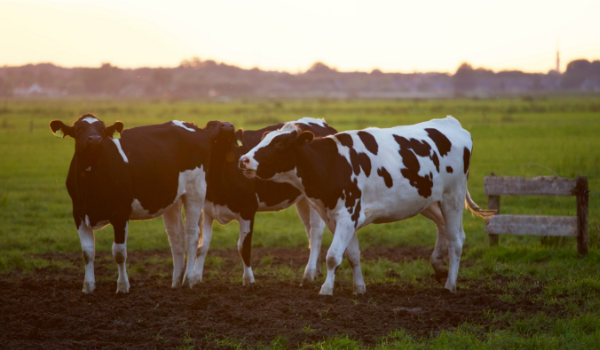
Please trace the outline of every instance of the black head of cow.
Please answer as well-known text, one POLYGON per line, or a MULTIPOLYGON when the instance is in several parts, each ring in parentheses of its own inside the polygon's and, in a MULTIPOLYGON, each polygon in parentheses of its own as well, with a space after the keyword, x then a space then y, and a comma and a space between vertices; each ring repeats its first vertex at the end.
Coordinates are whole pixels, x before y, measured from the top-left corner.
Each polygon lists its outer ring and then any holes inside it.
POLYGON ((209 121, 206 125, 205 130, 207 131, 209 138, 212 143, 223 141, 230 141, 234 140, 234 128, 233 124, 227 122, 213 121, 209 121))
POLYGON ((224 157, 228 161, 233 161, 232 147, 236 144, 236 139, 234 131, 234 125, 228 122, 209 121, 205 129, 208 133, 211 144, 211 156, 218 157, 224 157))
POLYGON ((54 120, 50 122, 50 127, 55 136, 61 138, 69 136, 75 139, 75 151, 76 155, 83 157, 82 162, 90 165, 100 153, 103 147, 103 141, 107 139, 116 138, 120 138, 120 135, 123 130, 123 123, 119 121, 110 126, 106 127, 104 123, 92 114, 84 114, 75 121, 72 126, 65 125, 61 120, 54 120))
POLYGON ((308 131, 301 132, 293 123, 287 123, 283 128, 265 134, 262 140, 257 146, 240 158, 239 162, 239 166, 247 177, 252 178, 257 176, 261 179, 266 180, 273 179, 278 174, 293 170, 296 166, 297 150, 313 140, 315 136, 312 132, 308 131))

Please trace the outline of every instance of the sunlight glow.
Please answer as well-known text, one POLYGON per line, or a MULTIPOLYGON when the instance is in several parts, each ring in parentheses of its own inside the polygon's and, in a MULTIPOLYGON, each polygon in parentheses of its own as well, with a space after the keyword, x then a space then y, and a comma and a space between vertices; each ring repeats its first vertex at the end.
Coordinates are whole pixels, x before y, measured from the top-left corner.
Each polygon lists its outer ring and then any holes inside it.
POLYGON ((569 61, 577 58, 600 59, 600 28, 597 17, 600 12, 600 2, 569 1, 445 1, 226 1, 144 2, 139 1, 107 2, 84 1, 68 2, 0 2, 0 65, 17 65, 46 62, 68 67, 81 66, 98 67, 103 61, 122 67, 173 67, 194 56, 249 68, 256 67, 269 70, 304 71, 317 60, 344 71, 356 70, 369 71, 375 68, 390 72, 434 71, 454 72, 461 62, 469 62, 476 66, 495 70, 516 69, 532 72, 546 72, 554 67, 557 41, 560 46, 562 70, 569 61))

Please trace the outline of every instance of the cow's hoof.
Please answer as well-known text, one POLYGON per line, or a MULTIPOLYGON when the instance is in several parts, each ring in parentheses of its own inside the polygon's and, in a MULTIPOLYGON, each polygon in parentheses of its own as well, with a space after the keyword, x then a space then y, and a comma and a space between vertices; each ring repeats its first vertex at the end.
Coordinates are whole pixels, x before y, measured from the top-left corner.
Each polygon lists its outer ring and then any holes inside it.
POLYGON ((308 283, 313 282, 316 278, 317 275, 316 271, 307 271, 306 273, 305 271, 302 281, 302 283, 308 283))
POLYGON ((366 291, 366 286, 364 285, 354 285, 353 290, 353 294, 357 295, 364 294, 366 291))
POLYGON ((333 288, 326 284, 324 284, 321 288, 320 292, 318 293, 321 295, 330 295, 330 297, 333 293, 333 288))
POLYGON ((252 286, 255 282, 254 277, 252 276, 250 277, 244 277, 243 280, 243 285, 246 286, 252 286))
POLYGON ((182 280, 182 286, 189 286, 190 289, 192 289, 196 283, 195 282, 193 278, 188 278, 187 274, 185 274, 182 280))
POLYGON ((435 273, 434 277, 438 283, 439 283, 445 286, 448 275, 448 271, 446 270, 443 270, 439 271, 435 271, 435 273))
POLYGON ((315 281, 314 277, 313 279, 312 279, 304 277, 302 280, 301 284, 300 285, 301 287, 304 286, 310 285, 314 283, 315 281))
POLYGON ((82 292, 85 294, 92 294, 95 289, 95 283, 93 282, 84 282, 82 292))
POLYGON ((450 286, 446 285, 445 288, 447 290, 452 293, 456 293, 457 289, 456 286, 450 286))
POLYGON ((125 294, 129 293, 129 286, 118 286, 116 292, 116 294, 121 294, 119 293, 125 294))

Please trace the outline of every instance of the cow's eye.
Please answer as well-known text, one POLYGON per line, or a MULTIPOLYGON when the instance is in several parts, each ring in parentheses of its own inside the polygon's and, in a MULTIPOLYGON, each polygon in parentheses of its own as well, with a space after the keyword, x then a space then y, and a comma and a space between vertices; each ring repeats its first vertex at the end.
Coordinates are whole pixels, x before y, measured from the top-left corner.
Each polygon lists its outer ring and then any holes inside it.
POLYGON ((283 148, 284 144, 283 141, 278 141, 277 143, 276 141, 275 147, 279 149, 283 148))

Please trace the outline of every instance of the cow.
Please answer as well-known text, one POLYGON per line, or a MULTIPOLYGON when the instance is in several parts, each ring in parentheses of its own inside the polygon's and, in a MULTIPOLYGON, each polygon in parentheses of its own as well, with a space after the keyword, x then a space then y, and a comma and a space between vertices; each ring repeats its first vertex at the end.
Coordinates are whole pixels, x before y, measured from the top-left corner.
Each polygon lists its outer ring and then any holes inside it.
POLYGON ((255 147, 239 159, 239 166, 247 177, 292 184, 307 197, 312 207, 316 209, 335 236, 326 256, 327 277, 320 291, 321 295, 332 295, 336 270, 345 254, 353 270, 353 290, 356 295, 366 291, 360 265, 360 253, 356 231, 372 223, 379 224, 403 220, 420 214, 432 220, 437 225, 437 239, 431 262, 437 277, 445 282, 445 288, 452 292, 456 292, 456 281, 465 235, 462 224, 462 216, 465 205, 475 214, 484 217, 491 215, 490 211, 481 209, 473 202, 467 189, 467 181, 472 150, 472 138, 456 119, 450 116, 444 119, 437 119, 410 126, 400 126, 387 129, 371 128, 358 131, 349 131, 319 138, 309 131, 301 131, 292 123, 285 124, 281 129, 270 133, 255 147), (444 268, 443 251, 447 244, 449 259, 449 272, 444 268))
MULTIPOLYGON (((313 281, 319 271, 318 260, 325 224, 315 210, 310 207, 307 200, 298 189, 289 184, 262 180, 258 179, 254 181, 245 177, 237 165, 239 157, 260 143, 262 136, 285 126, 281 123, 258 130, 248 130, 238 129, 235 133, 221 130, 221 135, 214 140, 211 149, 209 169, 207 176, 207 193, 204 211, 203 234, 196 261, 195 272, 201 281, 204 263, 211 240, 213 219, 223 225, 233 220, 237 220, 239 224, 239 238, 237 247, 243 262, 243 285, 250 285, 255 282, 251 266, 251 243, 256 212, 279 211, 295 204, 299 216, 305 227, 309 242, 310 256, 303 277, 303 281, 313 281), (242 145, 236 148, 238 140, 242 145)), ((325 136, 337 133, 335 129, 327 125, 324 120, 305 117, 290 123, 301 130, 308 131, 317 136, 325 136)))
POLYGON ((162 216, 173 254, 173 267, 172 288, 188 283, 190 288, 195 284, 194 265, 198 243, 199 225, 206 194, 206 176, 210 150, 210 138, 217 136, 222 129, 233 129, 233 124, 214 121, 208 123, 204 130, 190 123, 175 121, 162 124, 131 128, 123 131, 123 123, 117 122, 107 127, 99 118, 92 114, 84 114, 69 127, 59 120, 54 120, 49 124, 52 131, 59 139, 69 136, 75 139, 75 152, 70 164, 66 184, 73 206, 73 216, 80 239, 85 265, 85 275, 82 292, 88 294, 95 290, 94 266, 95 248, 94 230, 98 230, 111 223, 114 230, 113 256, 118 266, 117 293, 128 293, 130 288, 126 270, 128 224, 130 220, 145 220, 162 216), (183 204, 186 219, 184 227, 181 209, 183 204), (185 254, 188 258, 184 274, 185 254))

